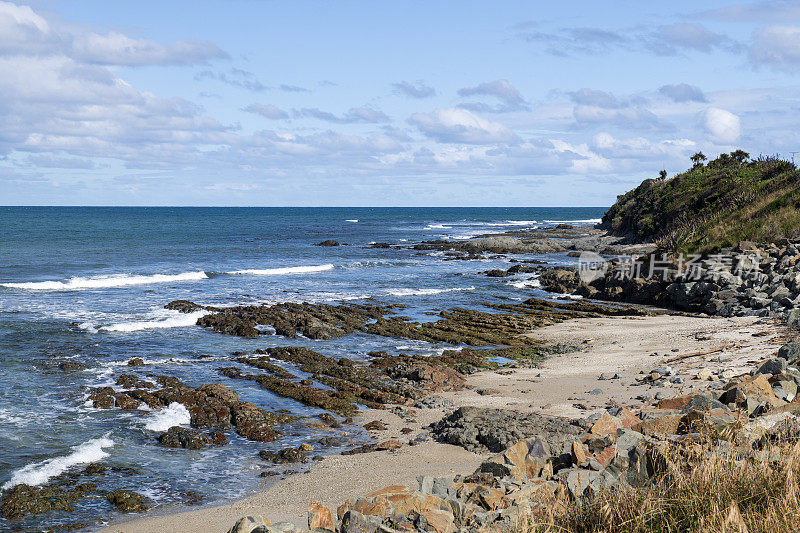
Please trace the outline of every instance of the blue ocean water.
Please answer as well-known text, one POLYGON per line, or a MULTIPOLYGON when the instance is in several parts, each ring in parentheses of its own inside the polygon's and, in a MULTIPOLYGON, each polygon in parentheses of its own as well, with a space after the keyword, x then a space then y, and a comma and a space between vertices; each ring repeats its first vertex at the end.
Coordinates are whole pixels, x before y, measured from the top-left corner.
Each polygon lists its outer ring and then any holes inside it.
MULTIPOLYGON (((88 388, 113 384, 121 373, 174 375, 192 386, 218 381, 236 390, 242 398, 269 409, 284 408, 301 415, 318 412, 244 382, 221 377, 216 368, 229 365, 232 351, 293 344, 309 346, 325 354, 358 359, 375 349, 408 353, 438 353, 444 346, 356 334, 329 341, 291 340, 267 335, 252 340, 219 335, 194 325, 197 316, 164 310, 163 305, 178 298, 216 306, 292 301, 333 302, 371 297, 389 303, 405 303, 404 316, 430 321, 429 311, 459 306, 479 308, 484 301, 544 295, 523 276, 499 280, 479 274, 489 268, 508 268, 508 258, 446 262, 441 252, 369 248, 369 243, 411 244, 430 239, 464 239, 477 235, 565 222, 592 223, 601 217, 605 208, 124 208, 0 207, 0 458, 0 486, 7 489, 17 483, 40 484, 63 472, 78 472, 90 462, 137 469, 135 474, 112 472, 92 480, 107 489, 124 488, 142 492, 163 506, 180 505, 187 491, 201 492, 205 503, 240 497, 266 483, 258 475, 266 466, 256 458, 257 450, 295 445, 313 438, 302 426, 287 429, 285 439, 269 444, 248 442, 229 431, 230 445, 197 451, 172 450, 157 446, 155 428, 182 421, 180 412, 99 410, 87 404, 88 388), (87 364, 87 370, 65 371, 56 367, 65 360, 87 364), (325 239, 338 240, 343 246, 320 247, 313 245, 325 239), (128 367, 126 361, 139 356, 147 363, 144 367, 128 367)), ((103 498, 81 500, 73 513, 55 512, 44 517, 47 524, 87 523, 87 528, 117 517, 103 498)), ((0 530, 42 523, 43 517, 13 522, 0 518, 0 530)), ((537 257, 555 264, 570 263, 565 253, 537 257)))

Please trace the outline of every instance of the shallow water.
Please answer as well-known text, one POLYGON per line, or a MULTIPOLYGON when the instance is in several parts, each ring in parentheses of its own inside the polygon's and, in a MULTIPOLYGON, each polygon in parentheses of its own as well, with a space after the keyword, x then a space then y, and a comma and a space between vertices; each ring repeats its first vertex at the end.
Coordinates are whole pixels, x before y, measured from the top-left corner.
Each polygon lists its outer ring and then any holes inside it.
MULTIPOLYGON (((441 252, 365 248, 370 243, 412 244, 427 239, 463 239, 484 233, 598 219, 604 208, 29 208, 0 208, 0 460, 0 486, 7 488, 19 482, 39 484, 62 472, 77 472, 91 462, 137 469, 134 475, 113 472, 91 479, 105 489, 125 488, 144 493, 160 504, 184 502, 186 490, 201 492, 206 503, 243 496, 265 482, 258 475, 266 466, 256 458, 257 450, 295 445, 314 438, 298 425, 287 428, 285 438, 273 443, 254 443, 227 432, 230 445, 197 451, 164 449, 155 443, 156 431, 187 420, 179 405, 163 412, 100 410, 87 405, 87 388, 113 384, 121 373, 174 375, 192 386, 218 381, 237 391, 242 398, 269 409, 286 409, 300 415, 320 412, 270 393, 249 382, 220 376, 216 368, 236 365, 229 358, 231 351, 302 344, 328 355, 360 359, 373 350, 434 355, 449 346, 355 334, 329 341, 293 340, 267 335, 250 340, 216 334, 193 325, 201 313, 188 315, 163 309, 163 305, 178 298, 213 305, 293 301, 332 302, 370 297, 407 306, 401 313, 416 320, 432 320, 428 312, 457 306, 479 308, 481 303, 543 295, 529 274, 499 280, 478 274, 490 268, 508 268, 507 260, 445 261, 441 252), (67 373, 52 364, 69 360, 86 363, 89 369, 67 373), (313 244, 331 238, 347 245, 321 248, 313 244), (142 357, 145 367, 127 367, 130 357, 142 357)), ((103 498, 81 500, 73 513, 57 512, 16 522, 0 519, 0 530, 37 524, 96 524, 115 515, 103 498)), ((563 254, 538 256, 556 264, 574 261, 563 254)), ((340 449, 321 449, 320 453, 337 453, 340 449)))

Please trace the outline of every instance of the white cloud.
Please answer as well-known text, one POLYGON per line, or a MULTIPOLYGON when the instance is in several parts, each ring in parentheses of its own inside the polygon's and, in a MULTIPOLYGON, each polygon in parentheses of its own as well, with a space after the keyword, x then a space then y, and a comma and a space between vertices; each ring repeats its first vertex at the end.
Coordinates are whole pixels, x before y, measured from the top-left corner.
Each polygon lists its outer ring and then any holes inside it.
POLYGON ((800 26, 788 25, 775 25, 765 27, 755 31, 749 51, 749 58, 756 64, 764 64, 774 68, 791 70, 795 73, 800 64, 800 26))
POLYGON ((501 101, 503 105, 494 108, 485 104, 461 104, 463 108, 487 112, 506 112, 527 109, 527 104, 521 93, 507 79, 499 79, 491 82, 482 83, 474 87, 463 88, 458 91, 459 96, 463 97, 476 96, 491 96, 496 98, 501 101))
POLYGON ((419 99, 434 96, 436 93, 435 89, 422 81, 418 81, 415 83, 405 81, 401 81, 392 85, 396 93, 419 99))
POLYGON ((736 142, 739 138, 741 134, 741 124, 738 116, 728 111, 717 108, 708 108, 700 114, 700 122, 703 128, 713 141, 719 144, 730 144, 736 142))
POLYGON ((244 111, 260 115, 266 118, 274 120, 285 119, 289 119, 289 114, 285 111, 273 105, 269 104, 266 105, 253 103, 247 106, 242 110, 244 111))
POLYGON ((513 131, 501 124, 481 118, 467 110, 451 108, 447 109, 438 109, 431 113, 415 113, 410 117, 409 122, 415 125, 425 134, 429 137, 446 143, 459 142, 470 144, 481 144, 506 143, 515 141, 517 138, 513 131))
POLYGON ((55 27, 29 7, 0 1, 0 53, 28 56, 65 56, 81 62, 103 65, 135 66, 146 65, 176 65, 204 63, 212 59, 227 58, 227 54, 211 42, 185 41, 165 45, 146 39, 134 39, 117 32, 102 34, 91 32, 75 33, 72 28, 65 26, 55 27))
POLYGON ((571 164, 570 170, 575 173, 583 174, 594 173, 603 173, 608 172, 612 169, 611 161, 596 153, 590 150, 587 144, 582 144, 574 145, 562 140, 550 139, 556 151, 571 154, 574 158, 571 164))

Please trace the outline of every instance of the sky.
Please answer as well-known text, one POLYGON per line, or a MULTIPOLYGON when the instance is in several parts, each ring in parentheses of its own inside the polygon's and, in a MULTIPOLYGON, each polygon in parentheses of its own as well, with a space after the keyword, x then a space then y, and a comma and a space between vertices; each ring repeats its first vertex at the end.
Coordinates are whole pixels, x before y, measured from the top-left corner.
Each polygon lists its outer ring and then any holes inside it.
POLYGON ((800 1, 771 0, 759 2, 603 0, 529 1, 323 1, 301 0, 148 1, 43 0, 20 3, 0 1, 0 205, 406 206, 607 206, 619 195, 664 168, 671 175, 688 168, 690 156, 699 150, 711 157, 740 148, 754 156, 779 154, 787 158, 800 149, 800 1))

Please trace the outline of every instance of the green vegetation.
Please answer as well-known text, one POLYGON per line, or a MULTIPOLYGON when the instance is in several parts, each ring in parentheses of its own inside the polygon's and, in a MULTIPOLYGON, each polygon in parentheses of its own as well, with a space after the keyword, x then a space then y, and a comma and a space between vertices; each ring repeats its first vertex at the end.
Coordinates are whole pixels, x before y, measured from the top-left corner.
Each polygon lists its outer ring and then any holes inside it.
POLYGON ((709 252, 747 240, 759 242, 773 242, 779 239, 800 237, 800 170, 791 162, 782 160, 777 157, 760 157, 753 161, 745 151, 737 150, 704 164, 706 157, 701 151, 692 156, 692 168, 668 180, 663 170, 657 179, 647 179, 634 189, 620 196, 602 219, 602 227, 615 235, 625 236, 636 242, 654 241, 666 252, 709 252))

